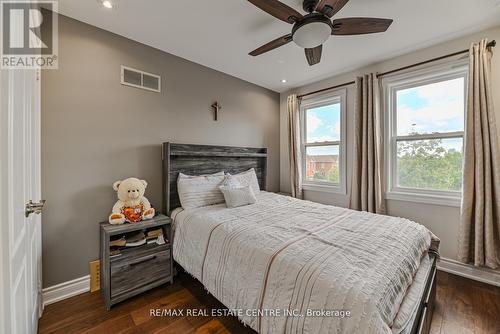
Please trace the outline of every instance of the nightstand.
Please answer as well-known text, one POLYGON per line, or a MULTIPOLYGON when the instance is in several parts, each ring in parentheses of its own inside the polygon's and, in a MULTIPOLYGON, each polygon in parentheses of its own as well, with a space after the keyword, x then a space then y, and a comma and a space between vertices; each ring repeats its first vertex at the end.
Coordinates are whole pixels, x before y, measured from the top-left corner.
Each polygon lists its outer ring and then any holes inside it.
POLYGON ((119 225, 112 225, 107 222, 100 223, 100 241, 101 289, 106 306, 109 310, 111 306, 150 289, 168 282, 173 283, 172 236, 171 219, 163 214, 146 221, 119 225), (166 243, 160 244, 154 240, 134 247, 116 246, 111 254, 110 243, 118 243, 122 240, 136 236, 142 232, 145 236, 149 234, 159 233, 160 228, 166 243))

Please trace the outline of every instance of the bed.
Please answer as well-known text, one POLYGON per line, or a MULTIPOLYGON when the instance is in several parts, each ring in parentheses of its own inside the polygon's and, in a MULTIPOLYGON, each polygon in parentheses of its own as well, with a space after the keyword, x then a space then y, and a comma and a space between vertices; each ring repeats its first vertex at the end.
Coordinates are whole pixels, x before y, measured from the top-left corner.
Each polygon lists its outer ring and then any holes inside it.
POLYGON ((437 250, 439 241, 424 227, 406 219, 372 214, 300 200, 264 191, 257 194, 257 204, 229 209, 223 204, 185 210, 180 209, 176 180, 179 173, 197 175, 214 173, 222 170, 234 174, 255 168, 261 189, 265 190, 267 152, 266 148, 251 148, 163 143, 163 174, 164 212, 169 212, 174 222, 173 256, 178 265, 202 283, 208 291, 220 301, 245 324, 260 333, 428 333, 434 305, 437 250))

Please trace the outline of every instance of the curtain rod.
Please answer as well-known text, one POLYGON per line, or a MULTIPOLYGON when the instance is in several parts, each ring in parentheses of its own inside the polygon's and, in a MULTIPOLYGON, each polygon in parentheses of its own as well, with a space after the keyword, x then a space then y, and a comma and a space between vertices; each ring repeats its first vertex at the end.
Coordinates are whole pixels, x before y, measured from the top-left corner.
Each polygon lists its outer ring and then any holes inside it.
POLYGON ((307 96, 322 92, 339 88, 350 85, 355 84, 355 81, 350 81, 352 82, 349 82, 333 86, 322 89, 297 96, 299 99, 307 96))
MULTIPOLYGON (((407 69, 415 67, 429 63, 437 61, 469 52, 469 48, 468 49, 457 52, 456 52, 442 56, 431 59, 414 64, 406 66, 392 70, 385 72, 381 73, 377 73, 377 78, 380 77, 397 72, 407 69)), ((493 40, 487 44, 488 49, 496 46, 496 42, 497 41, 493 40)))
MULTIPOLYGON (((455 56, 469 52, 469 49, 468 49, 435 58, 424 61, 414 64, 399 68, 389 71, 381 73, 377 73, 377 78, 400 71, 414 67, 426 64, 432 62, 455 56)), ((297 98, 302 98, 311 95, 338 88, 355 84, 355 81, 352 81, 329 87, 311 92, 297 96, 297 98)), ((487 44, 487 48, 491 48, 496 46, 496 41, 494 40, 487 44)))

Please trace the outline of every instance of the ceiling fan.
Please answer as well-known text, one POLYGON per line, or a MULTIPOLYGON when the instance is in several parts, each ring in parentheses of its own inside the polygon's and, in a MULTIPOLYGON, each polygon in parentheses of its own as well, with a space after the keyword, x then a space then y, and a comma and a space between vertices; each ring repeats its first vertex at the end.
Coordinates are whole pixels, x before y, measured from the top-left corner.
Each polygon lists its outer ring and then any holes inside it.
POLYGON ((249 53, 251 56, 257 56, 287 44, 293 40, 299 46, 305 49, 305 55, 310 66, 320 63, 322 51, 322 44, 332 35, 356 35, 385 32, 393 22, 393 19, 370 18, 358 17, 329 20, 343 8, 349 0, 303 0, 303 9, 309 14, 303 15, 290 7, 277 0, 247 0, 259 8, 273 16, 283 21, 293 25, 292 32, 284 36, 278 38, 264 45, 249 53))

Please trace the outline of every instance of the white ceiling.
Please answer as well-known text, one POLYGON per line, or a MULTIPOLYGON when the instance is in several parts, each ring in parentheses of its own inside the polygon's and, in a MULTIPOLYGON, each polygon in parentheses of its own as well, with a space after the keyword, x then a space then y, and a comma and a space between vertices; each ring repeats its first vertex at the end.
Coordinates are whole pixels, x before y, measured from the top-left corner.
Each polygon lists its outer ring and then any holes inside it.
MULTIPOLYGON (((334 17, 365 16, 391 18, 395 21, 386 33, 361 36, 333 36, 324 44, 322 63, 312 67, 308 66, 303 50, 292 43, 258 57, 248 56, 248 52, 278 37, 290 32, 292 26, 273 17, 244 0, 114 0, 117 8, 106 10, 95 0, 59 0, 60 13, 162 50, 253 83, 279 92, 363 66, 430 45, 500 24, 500 8, 498 0, 352 0, 334 17), (286 78, 286 85, 280 82, 286 78)), ((287 4, 302 12, 300 0, 282 0, 287 4)))

